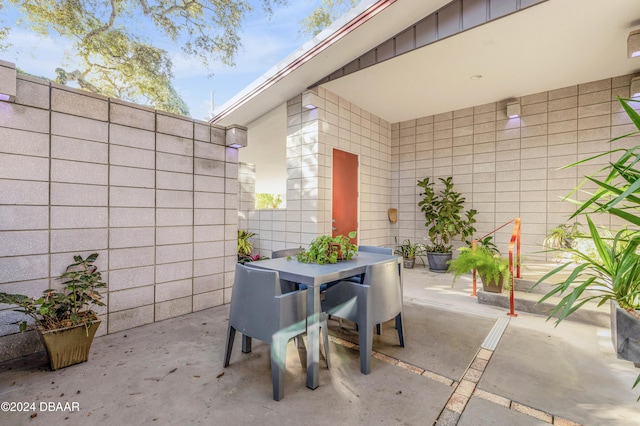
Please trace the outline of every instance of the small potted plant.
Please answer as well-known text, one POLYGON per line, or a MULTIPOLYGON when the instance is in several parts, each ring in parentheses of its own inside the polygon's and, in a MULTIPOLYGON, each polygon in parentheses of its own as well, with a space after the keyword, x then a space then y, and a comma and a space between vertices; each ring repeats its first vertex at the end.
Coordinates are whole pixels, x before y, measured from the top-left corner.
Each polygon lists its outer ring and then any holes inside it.
MULTIPOLYGON (((98 289, 106 287, 106 283, 102 281, 101 273, 97 271, 97 267, 93 264, 99 255, 95 253, 84 259, 80 256, 74 256, 74 261, 60 277, 62 290, 48 289, 37 299, 19 294, 0 293, 0 303, 18 306, 17 312, 23 313, 34 319, 34 327, 38 332, 47 352, 52 370, 87 361, 93 338, 100 324, 97 313, 93 310, 94 306, 104 306, 98 289)), ((19 323, 21 333, 30 327, 25 319, 19 323)))
POLYGON ((408 238, 400 245, 395 249, 394 253, 403 257, 403 262, 404 268, 411 269, 414 267, 416 258, 420 258, 424 266, 425 264, 424 260, 421 256, 426 253, 426 248, 424 244, 418 243, 412 243, 408 238))
POLYGON ((472 236, 476 229, 473 225, 476 221, 474 216, 478 213, 475 209, 464 210, 465 199, 460 193, 455 191, 452 177, 439 178, 444 187, 439 193, 434 190, 435 183, 427 177, 418 181, 417 185, 424 191, 420 194, 424 197, 418 204, 425 217, 425 225, 428 229, 428 235, 431 243, 427 248, 427 256, 430 270, 437 272, 446 272, 448 263, 452 257, 452 242, 457 237, 461 237, 462 241, 467 242, 468 238, 472 236))
POLYGON ((566 248, 571 247, 574 240, 579 237, 583 236, 582 232, 578 229, 581 224, 575 221, 572 225, 561 224, 551 230, 545 239, 543 243, 544 246, 551 249, 566 248))
POLYGON ((255 260, 251 255, 255 244, 249 240, 249 239, 257 234, 246 230, 238 229, 237 234, 238 234, 237 239, 238 239, 237 246, 237 253, 238 263, 244 264, 246 262, 250 262, 255 260))
POLYGON ((462 275, 470 272, 476 269, 483 283, 483 290, 490 292, 501 293, 505 286, 508 288, 510 284, 510 279, 509 260, 502 257, 499 252, 481 244, 476 247, 474 252, 473 248, 465 247, 459 249, 460 252, 457 258, 450 261, 448 271, 454 274, 454 281, 462 275))
POLYGON ((351 240, 356 237, 356 231, 351 231, 348 236, 340 235, 333 237, 326 235, 317 237, 312 241, 307 249, 301 249, 297 254, 297 261, 305 263, 312 263, 325 264, 330 263, 334 264, 339 261, 352 259, 354 255, 357 255, 357 245, 352 243, 351 240))

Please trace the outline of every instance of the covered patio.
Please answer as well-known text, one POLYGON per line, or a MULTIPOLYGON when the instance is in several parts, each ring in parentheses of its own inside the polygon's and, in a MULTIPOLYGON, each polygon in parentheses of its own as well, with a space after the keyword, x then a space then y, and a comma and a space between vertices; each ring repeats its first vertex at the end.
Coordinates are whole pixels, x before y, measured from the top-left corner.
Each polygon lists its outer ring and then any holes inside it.
POLYGON ((62 423, 105 424, 188 424, 192 423, 259 424, 347 424, 530 425, 552 424, 561 425, 638 425, 636 394, 630 387, 637 374, 629 363, 617 360, 611 349, 609 329, 568 321, 556 328, 542 317, 523 313, 510 320, 505 309, 480 305, 470 295, 470 280, 461 280, 452 288, 449 276, 418 268, 405 271, 406 348, 398 348, 389 322, 375 341, 371 375, 361 375, 355 334, 346 323, 341 331, 338 322, 330 322, 332 369, 326 370, 321 359, 320 386, 312 391, 305 386, 305 372, 293 342, 288 346, 284 401, 274 402, 272 396, 268 345, 255 342, 251 355, 234 351, 229 368, 222 368, 229 306, 221 306, 97 338, 93 345, 89 362, 50 373, 43 353, 0 364, 0 400, 35 403, 36 411, 2 412, 2 421, 14 425, 62 423), (40 411, 41 403, 58 407, 77 403, 77 411, 40 411))

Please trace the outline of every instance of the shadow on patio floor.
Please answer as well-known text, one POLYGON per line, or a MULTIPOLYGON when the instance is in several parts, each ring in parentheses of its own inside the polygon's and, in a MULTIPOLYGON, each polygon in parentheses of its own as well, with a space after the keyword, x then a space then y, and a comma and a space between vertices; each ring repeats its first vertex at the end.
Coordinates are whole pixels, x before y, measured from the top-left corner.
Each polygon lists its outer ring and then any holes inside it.
POLYGON ((451 275, 434 274, 420 268, 404 271, 406 348, 399 348, 391 323, 386 323, 381 336, 375 336, 371 375, 360 374, 356 332, 330 321, 332 370, 326 370, 321 360, 320 387, 313 392, 305 387, 306 376, 293 343, 288 346, 285 397, 280 403, 272 400, 268 346, 255 340, 252 354, 242 354, 238 335, 229 368, 222 368, 228 309, 224 306, 97 338, 88 363, 48 372, 43 354, 0 364, 0 402, 35 402, 35 409, 22 412, 0 412, 0 423, 10 425, 57 423, 76 424, 277 424, 281 425, 368 424, 442 425, 503 425, 574 424, 639 425, 637 392, 630 390, 638 371, 629 363, 615 359, 607 329, 564 321, 557 329, 540 317, 526 314, 510 319, 505 310, 479 305, 469 294, 468 283, 461 282, 451 289, 451 275), (77 411, 49 411, 50 402, 75 405, 77 411))

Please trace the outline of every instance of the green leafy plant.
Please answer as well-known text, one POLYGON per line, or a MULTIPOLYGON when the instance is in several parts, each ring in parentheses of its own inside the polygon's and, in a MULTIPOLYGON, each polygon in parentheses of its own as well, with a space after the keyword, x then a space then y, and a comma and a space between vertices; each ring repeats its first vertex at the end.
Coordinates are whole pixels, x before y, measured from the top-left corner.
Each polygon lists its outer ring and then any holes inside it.
POLYGON ((260 193, 256 193, 255 206, 256 209, 276 209, 280 208, 281 204, 282 204, 283 200, 280 194, 260 193))
POLYGON ((476 230, 473 225, 476 221, 474 217, 478 212, 474 209, 464 210, 465 199, 460 193, 455 191, 452 177, 438 178, 445 187, 437 193, 434 188, 435 184, 428 177, 418 181, 417 185, 424 191, 420 194, 423 198, 418 204, 425 217, 425 225, 428 229, 428 235, 432 245, 427 247, 427 252, 444 253, 451 252, 453 246, 451 244, 456 237, 460 236, 466 243, 476 230))
MULTIPOLYGON (((611 150, 568 165, 563 168, 582 165, 602 156, 612 156, 619 153, 618 159, 608 164, 592 175, 585 177, 584 181, 565 198, 579 206, 570 219, 585 214, 590 234, 582 238, 589 238, 596 253, 591 253, 591 249, 585 249, 586 245, 573 244, 569 247, 560 247, 552 250, 569 254, 579 262, 568 262, 559 266, 541 278, 534 286, 538 285, 568 267, 575 267, 566 278, 557 284, 545 295, 541 298, 540 302, 548 300, 554 295, 563 296, 549 315, 549 319, 557 315, 556 325, 590 301, 598 301, 599 306, 613 299, 621 307, 640 320, 640 257, 638 248, 640 242, 640 172, 637 168, 640 158, 640 145, 628 149, 622 148, 611 150), (606 213, 626 221, 633 228, 620 230, 616 232, 605 230, 599 232, 588 214, 590 212, 598 214, 606 213), (581 203, 570 198, 575 193, 579 191, 585 183, 595 183, 597 190, 589 194, 587 200, 581 203)), ((637 130, 610 140, 614 142, 632 136, 640 135, 640 116, 629 104, 631 100, 618 98, 622 106, 637 130)), ((640 382, 640 374, 632 387, 635 388, 640 382)))
POLYGON ((551 230, 545 239, 543 243, 544 246, 551 249, 558 248, 564 248, 571 247, 573 241, 577 238, 583 236, 583 233, 578 229, 582 224, 575 222, 571 225, 561 224, 551 230))
POLYGON ((419 258, 422 262, 424 266, 425 264, 424 260, 422 257, 426 252, 426 245, 419 243, 412 243, 409 239, 402 241, 404 242, 395 248, 394 253, 401 256, 405 259, 412 259, 419 258))
POLYGON ((448 272, 454 273, 454 283, 459 277, 476 269, 478 273, 486 284, 492 283, 497 286, 502 277, 506 289, 509 288, 510 284, 509 260, 502 257, 499 252, 495 252, 492 248, 484 245, 478 245, 474 252, 473 248, 465 247, 460 248, 458 257, 449 262, 448 272))
MULTIPOLYGON (((633 311, 640 309, 640 257, 636 252, 640 243, 640 231, 621 230, 610 238, 601 237, 591 218, 587 216, 589 231, 598 255, 597 258, 572 247, 566 247, 561 250, 569 253, 578 258, 580 262, 565 280, 557 285, 539 301, 542 302, 555 295, 562 294, 569 289, 568 294, 561 299, 550 314, 550 318, 558 314, 557 324, 581 307, 590 300, 597 300, 599 307, 611 299, 616 300, 622 308, 633 311)), ((559 266, 541 278, 536 284, 537 285, 566 268, 574 265, 571 261, 559 266)))
MULTIPOLYGON (((36 325, 41 327, 45 330, 53 330, 80 324, 85 324, 87 328, 97 320, 97 314, 92 310, 94 306, 104 306, 98 289, 106 287, 106 283, 102 281, 101 273, 97 271, 97 267, 93 264, 99 255, 95 253, 84 259, 80 256, 74 256, 75 263, 68 266, 66 271, 59 277, 62 281, 63 290, 48 289, 43 292, 42 296, 36 299, 25 295, 17 294, 0 293, 0 303, 15 305, 20 308, 15 311, 23 313, 34 319, 36 325)), ((28 324, 26 320, 19 322, 21 332, 27 330, 28 324)))
POLYGON ((334 264, 341 260, 348 260, 352 259, 354 255, 357 255, 357 245, 351 243, 351 239, 356 238, 356 232, 352 231, 346 236, 340 235, 333 237, 327 235, 319 236, 312 241, 307 249, 301 249, 297 255, 297 261, 305 263, 311 263, 326 264, 330 263, 334 264))
POLYGON ((249 240, 252 237, 256 235, 256 233, 247 231, 247 230, 238 229, 237 246, 237 255, 239 263, 243 263, 247 261, 251 261, 251 253, 254 247, 254 243, 249 240))

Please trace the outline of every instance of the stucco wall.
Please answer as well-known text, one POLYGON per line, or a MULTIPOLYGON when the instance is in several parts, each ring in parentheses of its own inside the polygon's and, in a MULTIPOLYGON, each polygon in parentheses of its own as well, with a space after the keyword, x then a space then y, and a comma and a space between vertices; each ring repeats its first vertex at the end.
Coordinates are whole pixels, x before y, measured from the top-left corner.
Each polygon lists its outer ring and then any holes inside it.
MULTIPOLYGON (((237 149, 225 147, 226 130, 206 123, 99 96, 18 74, 15 103, 0 102, 0 291, 37 295, 55 283, 55 279, 73 259, 73 255, 99 252, 98 266, 108 284, 99 334, 109 333, 219 305, 229 301, 235 263, 238 200, 237 149)), ((0 360, 41 349, 31 333, 16 334, 16 326, 7 324, 19 318, 5 304, 0 307, 0 360)), ((10 69, 10 64, 0 62, 0 68, 10 69)))

